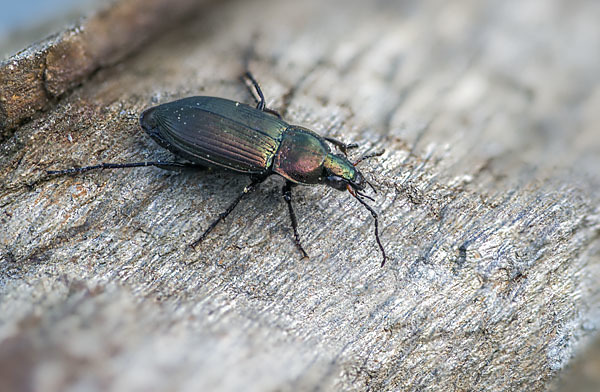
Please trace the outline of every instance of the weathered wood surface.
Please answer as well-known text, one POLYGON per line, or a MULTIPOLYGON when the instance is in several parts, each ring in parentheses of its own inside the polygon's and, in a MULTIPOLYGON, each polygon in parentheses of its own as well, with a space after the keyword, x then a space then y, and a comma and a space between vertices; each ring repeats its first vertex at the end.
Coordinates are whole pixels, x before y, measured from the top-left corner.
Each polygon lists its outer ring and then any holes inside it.
POLYGON ((104 67, 23 124, 2 143, 0 161, 0 389, 77 390, 545 390, 595 335, 600 321, 600 212, 599 208, 600 124, 600 4, 593 1, 463 1, 451 2, 219 2, 112 67, 104 67), (385 147, 386 155, 363 164, 364 172, 381 188, 374 204, 382 217, 382 238, 391 260, 381 269, 370 217, 350 196, 324 187, 304 187, 294 191, 302 241, 311 258, 302 261, 294 245, 278 178, 268 181, 242 204, 195 252, 187 247, 249 180, 222 172, 177 173, 153 169, 107 171, 48 180, 44 170, 109 161, 122 162, 171 158, 139 129, 136 116, 149 105, 191 95, 215 95, 252 102, 239 78, 243 54, 254 39, 256 55, 250 65, 266 93, 269 106, 281 111, 286 119, 325 134, 361 143, 361 152, 385 147))
POLYGON ((0 142, 10 135, 12 130, 37 112, 46 109, 67 92, 87 79, 96 70, 113 64, 129 54, 176 23, 189 19, 199 11, 201 5, 208 1, 192 0, 176 0, 172 1, 158 0, 126 0, 113 2, 111 6, 102 9, 74 26, 34 44, 15 55, 11 59, 0 64, 0 142))

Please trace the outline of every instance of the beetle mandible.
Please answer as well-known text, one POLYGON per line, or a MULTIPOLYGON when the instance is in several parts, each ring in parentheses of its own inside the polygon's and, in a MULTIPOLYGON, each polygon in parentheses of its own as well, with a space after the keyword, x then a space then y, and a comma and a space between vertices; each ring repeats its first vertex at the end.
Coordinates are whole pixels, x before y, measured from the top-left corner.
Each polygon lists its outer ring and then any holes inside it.
POLYGON ((358 144, 346 144, 336 139, 321 136, 306 128, 286 123, 279 113, 265 106, 265 98, 259 85, 251 72, 247 71, 242 75, 256 102, 256 107, 223 98, 203 96, 190 97, 152 107, 142 112, 139 121, 145 132, 161 146, 189 162, 165 162, 161 161, 126 163, 103 163, 98 165, 46 172, 51 175, 80 173, 96 169, 153 166, 164 168, 192 168, 201 169, 212 167, 224 169, 248 175, 252 181, 191 246, 195 248, 215 227, 233 211, 243 197, 256 189, 259 184, 272 174, 278 174, 286 180, 282 188, 282 195, 287 204, 293 231, 295 244, 304 257, 309 257, 300 242, 296 217, 292 205, 292 188, 297 185, 324 184, 341 191, 347 191, 367 209, 374 219, 375 238, 383 256, 382 267, 388 259, 379 237, 378 216, 374 209, 365 202, 365 198, 374 200, 363 192, 368 184, 376 191, 355 166, 362 160, 380 155, 384 152, 366 155, 352 164, 346 156, 346 150, 358 147, 358 144), (338 148, 344 154, 333 154, 327 142, 338 148))

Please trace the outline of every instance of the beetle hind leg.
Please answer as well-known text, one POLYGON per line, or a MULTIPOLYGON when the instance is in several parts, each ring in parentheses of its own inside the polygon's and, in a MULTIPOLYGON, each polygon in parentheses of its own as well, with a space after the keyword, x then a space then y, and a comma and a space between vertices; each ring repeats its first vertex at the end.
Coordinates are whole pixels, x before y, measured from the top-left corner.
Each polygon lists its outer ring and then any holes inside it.
POLYGON ((203 165, 194 163, 180 162, 152 161, 148 161, 144 162, 122 163, 102 163, 97 165, 74 168, 58 170, 48 170, 45 172, 49 175, 59 175, 78 174, 93 170, 110 169, 118 169, 138 167, 148 167, 152 166, 167 170, 191 169, 200 170, 204 170, 208 168, 203 165))
POLYGON ((303 258, 308 258, 308 255, 301 245, 297 225, 297 219, 292 206, 291 199, 292 199, 291 194, 291 189, 293 185, 290 181, 286 181, 286 182, 282 189, 282 195, 288 206, 289 215, 290 217, 294 234, 294 240, 295 244, 298 249, 302 254, 303 258))
POLYGON ((229 205, 225 211, 218 216, 216 220, 214 220, 200 237, 190 245, 193 249, 204 240, 212 230, 216 227, 218 223, 225 219, 235 208, 239 203, 244 196, 254 191, 260 183, 264 181, 265 178, 258 178, 253 180, 249 185, 245 187, 241 194, 237 196, 235 200, 229 205))

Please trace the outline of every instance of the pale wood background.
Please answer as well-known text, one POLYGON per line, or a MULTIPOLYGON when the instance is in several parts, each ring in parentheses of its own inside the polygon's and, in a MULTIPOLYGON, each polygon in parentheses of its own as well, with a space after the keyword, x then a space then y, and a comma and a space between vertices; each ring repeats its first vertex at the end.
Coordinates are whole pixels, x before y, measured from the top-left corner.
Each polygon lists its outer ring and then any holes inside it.
MULTIPOLYGON (((600 323, 600 213, 598 200, 600 156, 600 3, 590 0, 474 1, 280 2, 216 2, 193 8, 188 1, 170 2, 171 15, 154 0, 140 21, 127 12, 97 16, 1 64, 0 111, 3 127, 0 166, 0 388, 53 391, 69 390, 546 390, 593 339, 600 323), (223 172, 179 173, 153 169, 108 171, 48 180, 44 170, 109 161, 122 162, 171 158, 139 129, 136 116, 146 107, 189 95, 212 95, 252 102, 239 80, 243 54, 252 43, 256 53, 250 67, 263 86, 269 106, 282 112, 286 120, 344 140, 360 142, 360 153, 385 147, 385 156, 364 163, 363 172, 381 188, 374 205, 381 215, 382 238, 391 259, 382 269, 369 215, 348 195, 323 187, 302 187, 294 192, 301 236, 311 260, 301 260, 293 244, 279 178, 266 181, 194 252, 187 247, 249 180, 223 172)), ((141 2, 117 2, 112 10, 134 10, 141 2)))

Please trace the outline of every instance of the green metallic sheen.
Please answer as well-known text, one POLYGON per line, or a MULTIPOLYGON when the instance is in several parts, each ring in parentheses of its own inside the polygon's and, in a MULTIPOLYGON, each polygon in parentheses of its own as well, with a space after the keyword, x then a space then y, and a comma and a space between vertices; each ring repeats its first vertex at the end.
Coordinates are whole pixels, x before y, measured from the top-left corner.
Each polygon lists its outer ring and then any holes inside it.
POLYGON ((268 172, 284 131, 289 126, 285 122, 245 104, 225 99, 213 97, 191 97, 163 104, 146 110, 141 116, 140 122, 148 134, 162 146, 176 154, 197 163, 224 168, 246 174, 263 174, 268 172))
POLYGON ((190 162, 164 161, 117 163, 108 163, 55 171, 47 171, 49 175, 81 173, 97 169, 111 169, 154 166, 165 169, 172 168, 176 169, 187 168, 199 170, 210 166, 229 170, 248 175, 252 181, 208 227, 200 237, 190 245, 194 248, 203 241, 211 231, 233 211, 245 195, 253 191, 272 174, 278 174, 286 179, 282 189, 282 195, 287 204, 296 246, 304 258, 309 256, 300 244, 297 219, 292 207, 292 188, 298 184, 324 184, 340 191, 347 191, 366 208, 374 219, 375 238, 383 256, 382 267, 387 258, 378 233, 378 214, 364 199, 375 200, 362 192, 370 184, 355 167, 360 161, 380 154, 365 155, 352 164, 345 155, 348 148, 357 148, 357 144, 347 144, 333 138, 323 137, 308 129, 286 123, 277 112, 265 106, 265 99, 258 83, 248 70, 244 75, 244 79, 252 84, 256 99, 256 107, 218 97, 189 97, 147 109, 140 116, 140 125, 158 144, 190 162), (331 153, 330 144, 339 149, 344 155, 331 153))
POLYGON ((358 172, 353 164, 348 161, 345 157, 337 155, 332 154, 328 154, 323 164, 326 169, 330 171, 334 175, 355 182, 358 176, 358 172))
POLYGON ((350 162, 343 156, 332 154, 329 145, 321 136, 306 128, 289 124, 277 117, 245 104, 221 98, 200 96, 186 98, 150 108, 142 113, 140 122, 147 133, 163 147, 184 158, 196 163, 232 170, 241 173, 262 176, 274 172, 296 184, 316 184, 323 183, 341 190, 346 190, 346 183, 337 181, 340 179, 347 180, 358 190, 364 189, 363 178, 350 162))
POLYGON ((284 132, 282 140, 274 160, 273 169, 274 172, 295 183, 310 184, 318 184, 323 176, 323 170, 322 166, 330 152, 327 143, 316 134, 308 129, 296 126, 289 126, 284 132))

